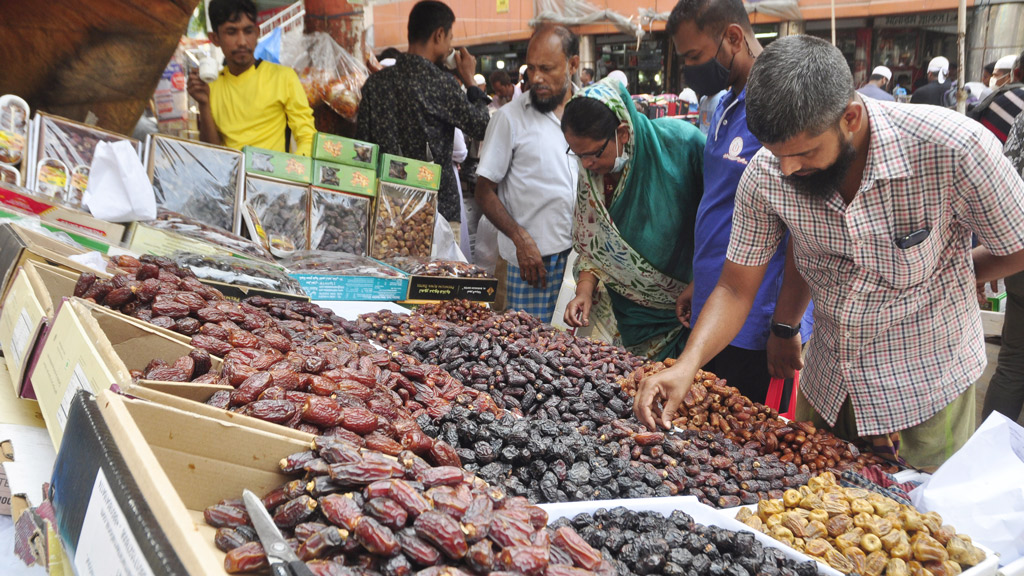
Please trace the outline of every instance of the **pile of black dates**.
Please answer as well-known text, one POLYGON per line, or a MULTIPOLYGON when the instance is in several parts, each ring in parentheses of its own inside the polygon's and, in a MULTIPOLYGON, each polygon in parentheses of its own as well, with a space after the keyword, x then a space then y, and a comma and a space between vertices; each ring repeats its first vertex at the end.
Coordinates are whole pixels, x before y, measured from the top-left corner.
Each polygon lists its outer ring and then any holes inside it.
POLYGON ((750 532, 736 532, 697 524, 685 512, 675 511, 668 517, 656 512, 639 512, 620 507, 609 509, 598 509, 592 514, 579 514, 571 519, 561 518, 550 524, 552 528, 571 526, 593 547, 600 550, 605 559, 614 565, 619 576, 682 576, 687 575, 710 576, 816 576, 817 570, 815 561, 797 562, 787 558, 776 548, 764 547, 750 532))

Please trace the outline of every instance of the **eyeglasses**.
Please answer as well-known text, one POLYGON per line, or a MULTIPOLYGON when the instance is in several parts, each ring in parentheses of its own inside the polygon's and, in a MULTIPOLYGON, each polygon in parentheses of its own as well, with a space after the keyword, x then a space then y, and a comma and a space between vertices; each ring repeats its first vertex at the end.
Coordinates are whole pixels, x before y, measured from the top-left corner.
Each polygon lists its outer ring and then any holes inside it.
POLYGON ((612 139, 610 136, 605 142, 598 150, 594 152, 578 154, 572 151, 571 147, 567 147, 566 154, 572 157, 576 157, 582 160, 589 158, 596 158, 601 156, 605 150, 608 144, 612 139))

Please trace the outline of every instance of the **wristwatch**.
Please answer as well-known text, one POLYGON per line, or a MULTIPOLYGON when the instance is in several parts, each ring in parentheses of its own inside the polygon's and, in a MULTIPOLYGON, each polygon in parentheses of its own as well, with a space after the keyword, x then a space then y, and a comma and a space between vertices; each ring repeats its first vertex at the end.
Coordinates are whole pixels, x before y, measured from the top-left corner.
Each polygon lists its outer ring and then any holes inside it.
POLYGON ((774 335, 780 338, 787 339, 794 337, 800 333, 801 323, 794 326, 777 322, 772 319, 771 324, 771 330, 774 335))

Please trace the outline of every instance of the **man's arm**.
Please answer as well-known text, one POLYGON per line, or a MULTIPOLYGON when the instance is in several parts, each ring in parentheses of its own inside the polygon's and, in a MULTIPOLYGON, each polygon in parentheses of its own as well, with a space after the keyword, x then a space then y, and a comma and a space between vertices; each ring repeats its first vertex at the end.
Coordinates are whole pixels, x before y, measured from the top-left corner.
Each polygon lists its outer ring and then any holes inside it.
POLYGON ((974 263, 976 279, 977 283, 982 284, 1005 278, 1024 270, 1024 250, 1003 256, 996 256, 984 246, 979 246, 972 251, 972 256, 974 263))
MULTIPOLYGON (((797 269, 793 249, 793 241, 791 236, 787 248, 783 281, 773 314, 773 321, 792 326, 800 324, 810 301, 810 289, 797 269)), ((796 371, 803 368, 801 335, 798 334, 788 339, 782 339, 769 332, 767 344, 768 367, 770 375, 777 378, 793 378, 796 371)))
POLYGON ((497 184, 478 173, 476 187, 474 192, 476 200, 483 213, 494 225, 501 232, 514 242, 516 247, 518 262, 521 272, 521 279, 536 287, 545 288, 547 284, 546 273, 546 268, 535 242, 527 231, 520 226, 509 214, 497 195, 497 184))
POLYGON ((448 121, 460 129, 471 138, 478 139, 484 138, 490 116, 488 106, 490 100, 473 82, 476 60, 463 46, 456 53, 457 71, 467 89, 465 94, 456 85, 452 84, 449 91, 445 93, 445 109, 449 115, 448 121))
POLYGON ((200 79, 197 74, 190 70, 187 83, 187 90, 190 96, 196 101, 199 111, 198 125, 201 141, 207 143, 215 145, 223 145, 217 125, 213 116, 210 101, 210 88, 208 84, 200 79))
POLYGON ((651 430, 656 430, 655 416, 659 417, 661 426, 669 429, 678 409, 690 388, 696 372, 729 344, 743 327, 766 271, 767 264, 756 266, 744 266, 726 259, 719 281, 704 307, 680 357, 671 368, 642 380, 634 402, 634 411, 638 419, 651 430))
POLYGON ((286 68, 285 101, 285 111, 288 125, 297 145, 296 153, 305 156, 311 156, 313 139, 316 132, 312 109, 309 105, 308 99, 295 71, 290 68, 286 68))

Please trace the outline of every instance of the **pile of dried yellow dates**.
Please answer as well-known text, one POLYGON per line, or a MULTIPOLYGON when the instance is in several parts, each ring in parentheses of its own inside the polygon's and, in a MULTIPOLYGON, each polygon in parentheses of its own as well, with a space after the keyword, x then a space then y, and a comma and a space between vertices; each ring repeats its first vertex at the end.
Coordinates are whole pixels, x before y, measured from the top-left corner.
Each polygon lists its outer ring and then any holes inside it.
POLYGON ((868 490, 840 486, 831 472, 824 472, 798 489, 787 490, 781 500, 763 500, 758 503, 756 513, 744 507, 739 513, 737 519, 845 574, 858 574, 865 576, 954 576, 984 560, 985 553, 973 545, 969 536, 956 533, 953 527, 942 524, 942 517, 933 511, 923 515, 915 509, 868 490))

